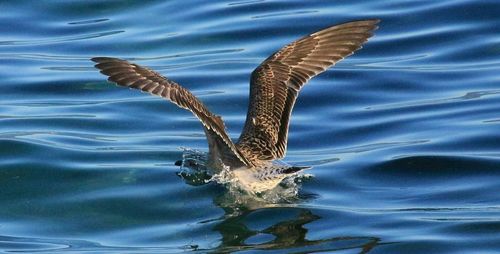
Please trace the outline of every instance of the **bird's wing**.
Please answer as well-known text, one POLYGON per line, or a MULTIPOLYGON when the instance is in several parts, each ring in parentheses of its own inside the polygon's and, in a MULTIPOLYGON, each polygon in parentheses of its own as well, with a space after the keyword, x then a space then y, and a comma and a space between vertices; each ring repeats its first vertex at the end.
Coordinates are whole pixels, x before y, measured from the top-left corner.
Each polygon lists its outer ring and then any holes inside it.
POLYGON ((129 62, 121 59, 105 57, 96 57, 91 60, 97 63, 95 67, 99 69, 102 74, 109 76, 108 80, 122 86, 141 90, 148 93, 159 96, 170 101, 180 107, 191 111, 202 123, 208 135, 213 135, 222 142, 217 143, 225 144, 230 151, 242 162, 246 165, 251 165, 240 153, 227 134, 224 123, 221 117, 210 112, 203 103, 199 100, 190 92, 176 83, 147 68, 129 62))
POLYGON ((360 48, 378 27, 379 20, 362 20, 336 25, 309 35, 287 45, 269 57, 256 68, 251 75, 250 100, 245 126, 237 144, 238 148, 242 151, 253 156, 254 158, 246 157, 250 160, 271 160, 285 157, 286 152, 289 120, 293 106, 300 90, 308 80, 317 75, 360 48))

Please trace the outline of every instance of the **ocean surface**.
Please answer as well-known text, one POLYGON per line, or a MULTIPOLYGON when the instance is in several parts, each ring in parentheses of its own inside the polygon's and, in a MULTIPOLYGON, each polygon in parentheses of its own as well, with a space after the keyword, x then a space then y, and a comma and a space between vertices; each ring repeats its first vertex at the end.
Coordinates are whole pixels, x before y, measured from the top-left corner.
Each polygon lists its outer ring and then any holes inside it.
POLYGON ((406 0, 328 1, 277 1, 255 0, 203 1, 40 1, 0 1, 0 253, 260 253, 500 253, 500 0, 410 1, 406 0), (286 163, 313 166, 294 180, 300 187, 285 199, 261 200, 230 191, 227 187, 186 172, 174 163, 194 151, 208 151, 201 124, 190 113, 157 97, 112 85, 94 68, 90 58, 97 56, 121 57, 152 68, 189 89, 215 113, 222 115, 233 139, 239 137, 248 105, 249 74, 268 56, 291 41, 334 24, 368 18, 382 19, 375 36, 362 49, 311 81, 301 92, 292 116, 286 163))

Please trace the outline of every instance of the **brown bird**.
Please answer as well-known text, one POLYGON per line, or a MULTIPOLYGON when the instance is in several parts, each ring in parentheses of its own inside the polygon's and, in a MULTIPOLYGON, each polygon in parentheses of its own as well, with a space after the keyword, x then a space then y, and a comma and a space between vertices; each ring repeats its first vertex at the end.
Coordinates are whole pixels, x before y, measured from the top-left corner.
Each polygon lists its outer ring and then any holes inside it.
POLYGON ((250 100, 244 128, 237 142, 233 142, 228 135, 222 118, 210 112, 207 107, 190 92, 178 84, 149 69, 117 58, 97 57, 91 59, 102 74, 109 76, 108 80, 119 85, 141 90, 166 99, 180 107, 190 111, 202 122, 209 146, 208 166, 216 172, 228 166, 233 177, 237 179, 243 189, 253 193, 258 193, 274 188, 287 176, 305 168, 302 167, 292 167, 276 161, 286 156, 288 129, 291 113, 296 99, 302 87, 312 78, 358 50, 368 39, 378 27, 379 19, 350 22, 329 27, 299 39, 285 46, 262 62, 251 74, 250 91, 250 100))

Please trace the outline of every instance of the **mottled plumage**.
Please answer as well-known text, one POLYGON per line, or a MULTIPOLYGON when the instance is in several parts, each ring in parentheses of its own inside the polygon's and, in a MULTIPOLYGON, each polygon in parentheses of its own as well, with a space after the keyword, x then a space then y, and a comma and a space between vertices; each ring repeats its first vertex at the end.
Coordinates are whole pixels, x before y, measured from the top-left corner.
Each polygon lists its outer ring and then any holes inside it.
POLYGON ((296 99, 301 89, 308 80, 317 75, 360 48, 368 39, 377 27, 378 20, 363 20, 336 25, 306 36, 284 47, 272 55, 253 71, 251 76, 249 108, 243 131, 237 143, 233 143, 226 132, 225 126, 221 117, 212 113, 191 93, 176 83, 151 70, 121 59, 104 57, 92 58, 100 72, 109 76, 108 80, 119 85, 142 90, 162 97, 191 112, 202 122, 209 144, 209 164, 215 168, 220 168, 224 165, 230 167, 234 172, 234 176, 240 180, 246 188, 253 192, 258 192, 272 188, 293 171, 272 161, 284 157, 287 149, 288 127, 292 110, 296 99))
POLYGON ((274 160, 285 157, 287 142, 289 120, 296 99, 300 90, 308 80, 332 66, 337 62, 350 55, 362 45, 372 34, 379 20, 367 20, 347 23, 328 28, 302 38, 284 47, 272 55, 253 71, 251 76, 250 97, 250 103, 244 128, 237 145, 250 161, 274 160))

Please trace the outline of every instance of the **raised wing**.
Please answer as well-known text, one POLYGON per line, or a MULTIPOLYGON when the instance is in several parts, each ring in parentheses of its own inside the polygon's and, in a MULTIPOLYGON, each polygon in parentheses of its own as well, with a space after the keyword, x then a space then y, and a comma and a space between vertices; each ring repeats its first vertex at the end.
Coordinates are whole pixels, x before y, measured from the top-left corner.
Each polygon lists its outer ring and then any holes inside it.
POLYGON ((148 93, 159 96, 168 100, 180 107, 191 111, 202 123, 205 129, 209 141, 217 142, 218 145, 225 145, 230 152, 223 155, 228 156, 233 156, 247 166, 253 165, 247 161, 240 153, 226 133, 224 122, 221 117, 213 114, 206 108, 204 104, 200 101, 190 92, 176 83, 151 70, 121 59, 104 57, 97 57, 90 59, 98 64, 94 66, 99 69, 102 74, 109 76, 108 80, 122 86, 141 90, 148 93))
POLYGON ((250 101, 245 126, 237 144, 238 148, 247 155, 247 159, 254 161, 279 159, 285 156, 287 144, 288 130, 290 115, 297 97, 300 90, 307 81, 317 75, 360 48, 378 27, 379 20, 363 20, 333 26, 304 37, 284 47, 269 57, 254 70, 251 76, 250 101))

